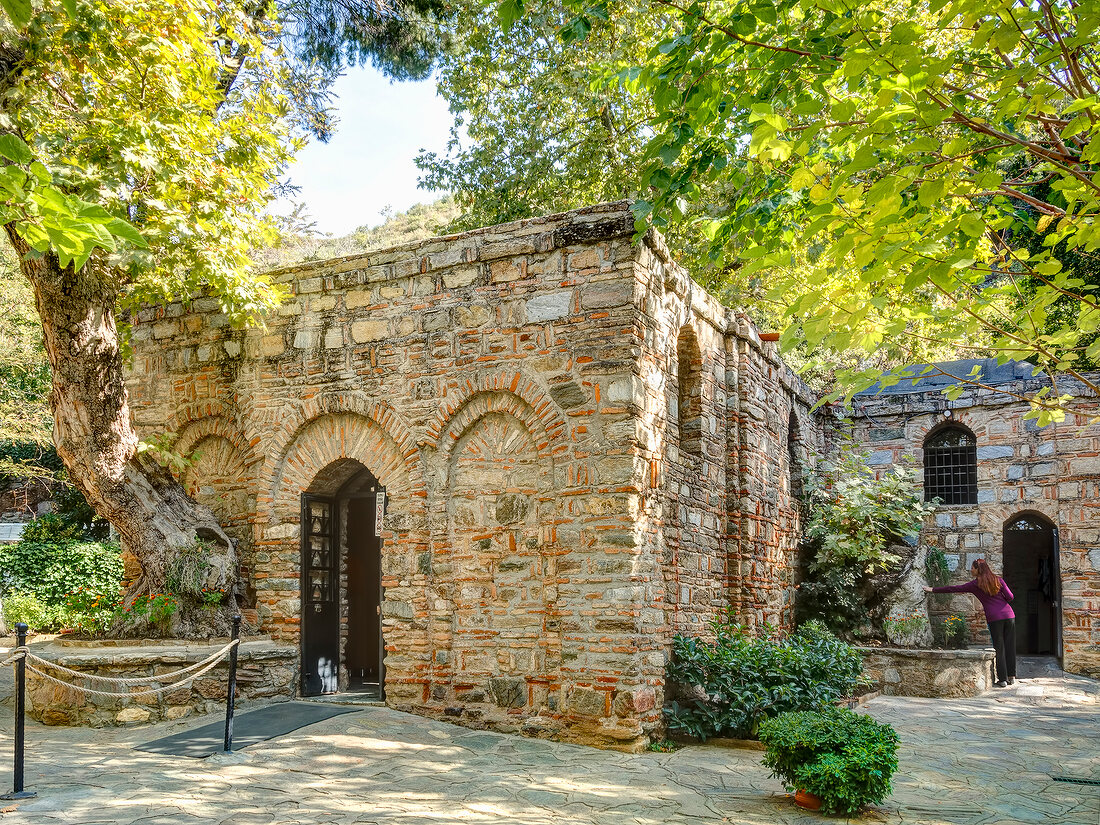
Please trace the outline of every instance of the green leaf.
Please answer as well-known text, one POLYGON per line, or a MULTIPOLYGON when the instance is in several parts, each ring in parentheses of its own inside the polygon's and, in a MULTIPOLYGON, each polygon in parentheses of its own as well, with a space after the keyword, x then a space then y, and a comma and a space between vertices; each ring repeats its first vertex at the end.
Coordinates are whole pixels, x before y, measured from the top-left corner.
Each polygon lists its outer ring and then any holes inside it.
POLYGON ((524 5, 524 0, 501 0, 497 7, 497 15, 501 26, 506 32, 511 30, 517 20, 521 18, 525 12, 524 5))
POLYGON ((30 149, 24 141, 16 135, 11 133, 0 134, 0 155, 9 160, 21 164, 29 164, 34 160, 34 156, 30 149))
POLYGON ((924 182, 920 185, 918 193, 918 200, 922 207, 931 207, 943 197, 946 187, 946 181, 942 179, 932 179, 924 182))
POLYGON ((0 0, 0 5, 7 14, 16 28, 25 28, 29 23, 32 16, 32 9, 31 0, 0 0))
POLYGON ((143 249, 148 249, 148 244, 143 236, 129 223, 123 220, 115 218, 106 223, 106 227, 109 232, 116 237, 126 242, 132 246, 143 249))
POLYGON ((1073 118, 1061 132, 1061 136, 1065 141, 1089 129, 1092 125, 1092 121, 1088 114, 1084 113, 1073 118))
POLYGON ((986 229, 986 222, 980 217, 972 213, 966 213, 960 220, 960 227, 963 232, 970 237, 975 238, 979 237, 985 233, 986 229))

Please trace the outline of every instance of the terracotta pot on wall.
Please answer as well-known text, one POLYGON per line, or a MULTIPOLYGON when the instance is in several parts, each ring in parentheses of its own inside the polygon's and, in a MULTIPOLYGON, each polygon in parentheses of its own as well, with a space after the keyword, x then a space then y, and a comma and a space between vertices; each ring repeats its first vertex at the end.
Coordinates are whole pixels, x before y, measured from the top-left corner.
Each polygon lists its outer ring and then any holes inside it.
POLYGON ((775 342, 779 341, 781 333, 777 332, 762 332, 759 337, 762 341, 766 341, 775 342))
POLYGON ((795 802, 801 807, 808 810, 815 811, 820 810, 822 803, 821 797, 804 790, 797 790, 794 796, 795 802))

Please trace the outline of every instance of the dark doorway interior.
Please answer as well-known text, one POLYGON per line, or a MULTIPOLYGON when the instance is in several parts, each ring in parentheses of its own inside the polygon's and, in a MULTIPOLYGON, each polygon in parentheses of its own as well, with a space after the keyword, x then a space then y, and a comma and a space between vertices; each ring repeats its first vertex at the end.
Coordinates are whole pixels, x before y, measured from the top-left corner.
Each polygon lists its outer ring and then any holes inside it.
POLYGON ((382 677, 381 576, 381 555, 382 539, 375 528, 378 499, 377 493, 347 499, 347 590, 348 624, 345 660, 349 678, 348 690, 369 692, 381 694, 382 677))
POLYGON ((375 478, 361 463, 343 458, 322 470, 302 499, 302 696, 337 693, 342 690, 369 693, 383 700, 385 675, 381 615, 383 593, 381 575, 382 526, 386 494, 375 478))
POLYGON ((1005 524, 1003 536, 1004 560, 1003 576, 1015 596, 1013 607, 1016 617, 1017 653, 1023 655, 1059 655, 1058 633, 1060 629, 1060 618, 1058 609, 1060 578, 1054 525, 1040 515, 1024 514, 1014 517, 1005 524))

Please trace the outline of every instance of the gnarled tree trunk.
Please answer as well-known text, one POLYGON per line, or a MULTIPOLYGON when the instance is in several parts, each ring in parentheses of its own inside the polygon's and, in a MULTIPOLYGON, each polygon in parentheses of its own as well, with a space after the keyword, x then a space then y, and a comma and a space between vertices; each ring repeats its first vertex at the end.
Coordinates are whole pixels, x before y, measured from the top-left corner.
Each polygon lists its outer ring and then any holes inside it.
POLYGON ((236 549, 209 509, 192 501, 168 471, 138 449, 138 438, 132 426, 114 311, 119 288, 119 276, 94 258, 76 273, 71 266, 62 268, 55 254, 35 255, 9 224, 6 234, 20 257, 22 271, 32 285, 44 332, 45 346, 53 372, 51 402, 54 415, 54 444, 73 481, 97 512, 116 528, 124 548, 134 555, 143 569, 126 594, 127 602, 144 595, 170 592, 168 576, 175 558, 194 548, 200 539, 206 549, 200 587, 229 593, 221 610, 203 610, 199 594, 181 594, 179 611, 173 616, 171 632, 186 636, 225 635, 236 604, 232 591, 237 573, 236 549))

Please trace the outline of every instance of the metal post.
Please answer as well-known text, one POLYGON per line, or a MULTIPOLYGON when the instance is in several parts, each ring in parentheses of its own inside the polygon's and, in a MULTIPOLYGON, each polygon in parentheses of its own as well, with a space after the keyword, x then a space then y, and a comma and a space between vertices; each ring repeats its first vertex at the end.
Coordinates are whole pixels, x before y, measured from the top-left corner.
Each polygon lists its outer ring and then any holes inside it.
MULTIPOLYGON (((226 715, 224 739, 224 752, 230 752, 232 748, 233 724, 236 683, 236 672, 239 644, 232 646, 230 652, 226 715)), ((239 641, 241 615, 235 615, 233 619, 232 640, 239 641)))
MULTIPOLYGON (((24 791, 24 758, 26 657, 19 660, 16 666, 16 700, 13 787, 13 793, 2 795, 0 799, 11 800, 32 798, 36 796, 35 792, 24 791)), ((17 623, 15 627, 19 647, 25 647, 29 628, 26 623, 17 623)))

